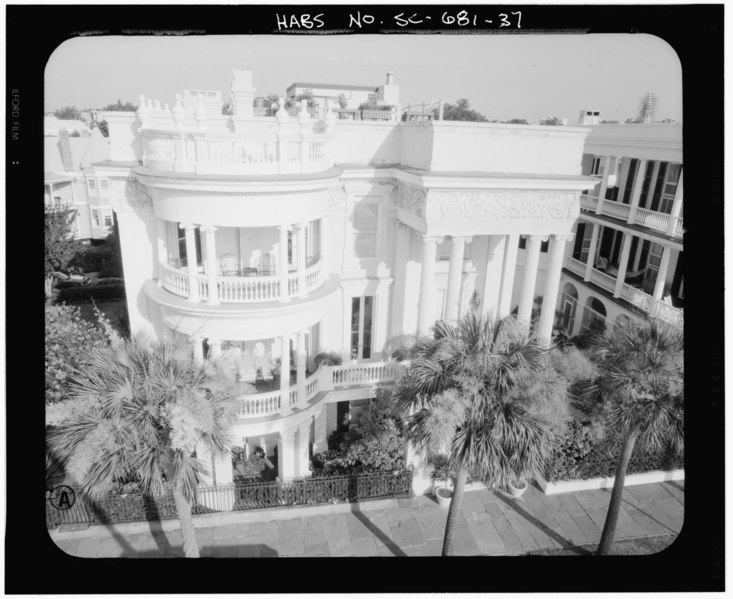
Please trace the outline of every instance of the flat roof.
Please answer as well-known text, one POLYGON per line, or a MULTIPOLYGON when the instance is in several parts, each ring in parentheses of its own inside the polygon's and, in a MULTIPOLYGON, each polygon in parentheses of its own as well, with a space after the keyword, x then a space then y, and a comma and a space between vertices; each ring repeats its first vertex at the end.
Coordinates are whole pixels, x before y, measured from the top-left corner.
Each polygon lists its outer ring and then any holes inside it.
POLYGON ((372 91, 376 91, 378 86, 367 86, 345 85, 318 83, 311 83, 295 82, 288 87, 286 91, 294 87, 320 88, 340 90, 372 91))

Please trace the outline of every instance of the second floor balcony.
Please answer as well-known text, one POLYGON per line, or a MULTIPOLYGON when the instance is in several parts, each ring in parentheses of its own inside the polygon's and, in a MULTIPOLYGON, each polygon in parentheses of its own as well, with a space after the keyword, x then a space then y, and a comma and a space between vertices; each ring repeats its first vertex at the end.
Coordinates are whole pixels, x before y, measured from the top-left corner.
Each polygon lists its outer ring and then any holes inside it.
POLYGON ((663 212, 637 207, 632 214, 631 205, 606 199, 601 200, 596 196, 584 193, 580 198, 581 209, 587 213, 601 214, 621 221, 646 227, 662 234, 677 238, 682 238, 683 232, 683 220, 681 216, 675 216, 663 212))

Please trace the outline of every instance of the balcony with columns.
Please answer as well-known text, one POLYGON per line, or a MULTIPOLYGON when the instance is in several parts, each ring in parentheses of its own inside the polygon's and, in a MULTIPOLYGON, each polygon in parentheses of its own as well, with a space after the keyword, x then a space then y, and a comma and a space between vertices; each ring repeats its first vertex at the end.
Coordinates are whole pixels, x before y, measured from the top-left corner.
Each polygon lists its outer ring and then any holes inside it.
POLYGON ((656 160, 622 158, 621 160, 612 156, 605 156, 600 159, 602 163, 602 171, 599 177, 599 185, 596 191, 581 195, 580 203, 581 209, 586 216, 602 215, 632 225, 637 225, 674 239, 681 239, 684 231, 682 214, 683 194, 683 176, 681 164, 673 162, 663 162, 656 160), (618 181, 612 180, 613 163, 619 164, 618 181))
MULTIPOLYGON (((503 317, 510 313, 515 287, 519 234, 488 236, 488 256, 486 261, 483 290, 479 290, 482 314, 503 317)), ((574 237, 568 233, 547 235, 528 235, 527 256, 519 288, 518 319, 529 327, 533 302, 536 292, 540 248, 543 241, 550 241, 548 270, 540 293, 546 298, 557 298, 560 284, 561 271, 567 242, 574 237)), ((420 289, 418 308, 418 333, 427 334, 434 321, 435 308, 433 304, 436 257, 436 246, 444 240, 442 236, 421 235, 422 255, 420 289)), ((466 244, 472 242, 477 236, 450 236, 452 241, 447 286, 445 297, 444 321, 453 322, 463 316, 459 299, 461 278, 464 273, 463 263, 466 244)), ((555 308, 555 299, 547 302, 542 310, 536 334, 548 346, 550 342, 555 308)))
POLYGON ((174 230, 177 224, 158 219, 159 287, 190 302, 217 305, 221 303, 247 304, 273 302, 287 302, 295 298, 304 298, 319 288, 328 277, 323 253, 322 226, 320 220, 276 227, 219 227, 182 223, 177 225, 185 238, 185 243, 174 230))
MULTIPOLYGON (((678 260, 680 252, 668 246, 662 246, 658 264, 650 269, 649 254, 645 263, 641 263, 643 251, 643 240, 630 234, 619 232, 622 236, 620 253, 617 264, 610 264, 607 258, 601 256, 599 238, 600 225, 586 222, 586 226, 593 227, 584 261, 579 259, 582 254, 568 255, 564 265, 565 269, 574 274, 576 280, 593 284, 621 303, 625 302, 640 312, 678 328, 682 328, 684 323, 684 309, 673 305, 670 290, 670 264, 674 251, 678 260), (631 250, 635 244, 635 252, 631 250)), ((651 244, 647 252, 651 252, 651 244)))

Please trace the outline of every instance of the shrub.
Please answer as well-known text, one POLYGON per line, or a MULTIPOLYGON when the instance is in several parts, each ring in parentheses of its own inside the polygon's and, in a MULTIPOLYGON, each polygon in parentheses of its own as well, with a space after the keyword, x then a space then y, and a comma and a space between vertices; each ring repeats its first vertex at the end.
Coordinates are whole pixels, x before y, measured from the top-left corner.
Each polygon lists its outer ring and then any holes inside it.
POLYGON ((234 464, 234 483, 258 482, 262 480, 262 473, 266 466, 264 452, 259 448, 250 454, 248 458, 245 458, 243 448, 233 447, 232 452, 234 464))
POLYGON ((101 319, 96 323, 90 323, 83 319, 77 307, 62 305, 60 306, 47 306, 45 317, 45 374, 46 404, 62 400, 67 392, 71 376, 80 368, 90 362, 92 353, 107 345, 110 341, 109 332, 104 326, 110 323, 101 319))
POLYGON ((77 287, 60 289, 57 302, 76 302, 94 300, 125 299, 125 288, 123 284, 116 283, 109 285, 91 285, 84 287, 77 287))
POLYGON ((404 469, 406 442, 400 430, 398 421, 393 415, 394 406, 389 392, 384 390, 377 393, 377 398, 372 401, 359 427, 351 427, 347 432, 333 432, 328 441, 328 451, 313 456, 313 464, 315 469, 329 475, 392 471, 404 469))
MULTIPOLYGON (((614 477, 623 441, 622 435, 615 431, 607 434, 605 438, 599 439, 595 438, 590 425, 573 421, 568 426, 566 434, 560 437, 556 449, 546 466, 545 477, 550 482, 561 480, 587 479, 599 477, 614 477)), ((674 452, 669 444, 665 444, 659 451, 635 451, 629 462, 627 474, 647 472, 657 470, 669 470, 683 467, 684 463, 683 457, 674 452)))
POLYGON ((342 358, 338 353, 334 352, 321 352, 315 356, 314 361, 317 369, 320 365, 330 366, 337 366, 342 364, 342 358))

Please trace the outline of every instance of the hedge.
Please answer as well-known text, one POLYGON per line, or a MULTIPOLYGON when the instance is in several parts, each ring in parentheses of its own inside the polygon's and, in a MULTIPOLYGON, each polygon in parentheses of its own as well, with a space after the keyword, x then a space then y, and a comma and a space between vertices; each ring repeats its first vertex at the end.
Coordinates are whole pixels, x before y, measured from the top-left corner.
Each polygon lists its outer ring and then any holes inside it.
MULTIPOLYGON (((574 421, 569 425, 567 433, 560 440, 552 458, 548 462, 545 472, 545 477, 548 482, 552 482, 614 476, 623 441, 619 434, 610 434, 602 440, 594 440, 587 425, 574 421)), ((640 448, 637 444, 631 457, 627 470, 627 474, 643 473, 658 470, 666 471, 684 467, 684 457, 676 454, 668 444, 655 452, 640 448)))
POLYGON ((110 285, 91 285, 83 287, 66 288, 58 290, 59 294, 56 302, 74 302, 94 300, 125 299, 125 288, 123 284, 112 284, 110 285))

